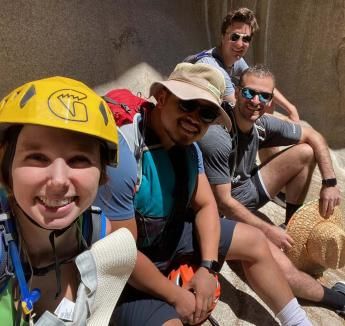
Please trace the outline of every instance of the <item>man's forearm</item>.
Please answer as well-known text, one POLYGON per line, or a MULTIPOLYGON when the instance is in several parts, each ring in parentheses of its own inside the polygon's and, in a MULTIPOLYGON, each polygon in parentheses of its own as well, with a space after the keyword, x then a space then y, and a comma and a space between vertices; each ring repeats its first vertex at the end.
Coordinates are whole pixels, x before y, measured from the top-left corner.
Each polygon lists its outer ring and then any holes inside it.
POLYGON ((291 120, 295 121, 298 121, 299 119, 298 111, 297 110, 295 106, 285 98, 281 92, 277 89, 275 89, 274 92, 273 102, 286 111, 290 118, 292 117, 293 119, 291 120))
POLYGON ((329 149, 327 144, 323 136, 319 133, 313 129, 306 126, 303 130, 303 138, 304 142, 308 143, 313 149, 316 161, 318 165, 322 178, 325 179, 335 178, 335 173, 333 167, 329 149))
POLYGON ((176 292, 179 288, 177 286, 161 273, 148 257, 139 251, 138 252, 137 260, 132 274, 129 280, 129 284, 135 288, 141 291, 149 294, 153 296, 161 299, 171 304, 173 304, 176 300, 176 292))
POLYGON ((220 236, 220 224, 217 209, 203 209, 198 212, 195 221, 198 240, 202 260, 218 260, 218 251, 220 236))

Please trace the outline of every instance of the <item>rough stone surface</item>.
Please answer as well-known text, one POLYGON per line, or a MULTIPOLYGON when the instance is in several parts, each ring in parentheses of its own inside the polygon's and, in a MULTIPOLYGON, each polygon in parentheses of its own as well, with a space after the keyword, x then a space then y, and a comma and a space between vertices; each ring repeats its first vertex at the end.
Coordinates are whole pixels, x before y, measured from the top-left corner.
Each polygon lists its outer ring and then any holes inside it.
MULTIPOLYGON (((306 1, 262 0, 220 0, 216 1, 196 0, 183 1, 141 0, 66 1, 15 0, 1 1, 0 24, 0 73, 0 98, 15 87, 27 81, 53 75, 63 75, 80 79, 103 93, 109 87, 124 86, 148 96, 148 85, 153 81, 167 75, 177 63, 190 54, 217 44, 221 20, 225 13, 234 7, 247 6, 256 11, 261 29, 254 39, 247 57, 248 63, 267 63, 277 77, 278 88, 298 107, 301 117, 323 133, 334 150, 343 154, 344 150, 345 116, 345 64, 345 4, 344 0, 322 1, 310 0, 306 1)), ((340 163, 345 166, 344 158, 340 163)))

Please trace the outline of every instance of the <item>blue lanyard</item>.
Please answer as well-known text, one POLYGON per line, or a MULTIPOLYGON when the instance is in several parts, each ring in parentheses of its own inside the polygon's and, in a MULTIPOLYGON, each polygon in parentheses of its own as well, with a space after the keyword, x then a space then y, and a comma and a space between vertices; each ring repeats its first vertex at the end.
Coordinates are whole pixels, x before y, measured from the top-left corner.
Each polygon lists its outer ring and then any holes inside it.
POLYGON ((30 290, 27 285, 16 242, 13 237, 13 234, 15 234, 15 226, 12 218, 10 212, 10 210, 6 194, 0 189, 0 222, 3 226, 4 238, 5 245, 9 248, 10 257, 14 268, 14 272, 19 285, 20 293, 20 298, 23 311, 26 315, 32 312, 34 303, 38 301, 40 297, 40 290, 36 288, 31 291, 30 290))

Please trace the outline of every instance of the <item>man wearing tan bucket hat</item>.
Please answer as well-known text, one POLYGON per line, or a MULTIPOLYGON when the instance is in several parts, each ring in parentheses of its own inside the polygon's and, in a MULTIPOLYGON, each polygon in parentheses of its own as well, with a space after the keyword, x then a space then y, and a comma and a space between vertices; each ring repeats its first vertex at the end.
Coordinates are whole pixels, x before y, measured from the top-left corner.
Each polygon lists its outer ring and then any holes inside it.
POLYGON ((229 131, 231 127, 230 119, 221 106, 225 85, 224 77, 217 69, 205 64, 182 63, 177 65, 167 81, 156 82, 151 86, 150 94, 154 96, 157 102, 154 108, 146 113, 144 118, 139 117, 139 121, 121 128, 122 133, 128 141, 131 155, 124 154, 120 147, 121 162, 126 162, 125 166, 106 170, 110 180, 99 193, 97 203, 111 220, 113 230, 123 226, 129 228, 137 238, 139 253, 135 269, 127 286, 114 312, 113 319, 114 323, 120 325, 167 325, 198 324, 207 317, 214 304, 216 284, 214 277, 219 271, 224 260, 234 259, 242 260, 244 269, 251 285, 277 316, 283 325, 311 325, 305 313, 298 303, 281 272, 270 254, 266 239, 260 231, 250 226, 219 218, 216 203, 203 168, 201 152, 194 142, 203 136, 211 124, 222 123, 229 131), (197 266, 197 270, 189 283, 190 289, 180 287, 166 277, 172 269, 181 263, 181 259, 188 259, 189 263, 197 266), (133 199, 137 171, 123 171, 130 166, 135 166, 132 141, 139 132, 144 140, 141 164, 142 168, 141 182, 133 199), (116 211, 115 207, 122 207, 121 211, 116 211))

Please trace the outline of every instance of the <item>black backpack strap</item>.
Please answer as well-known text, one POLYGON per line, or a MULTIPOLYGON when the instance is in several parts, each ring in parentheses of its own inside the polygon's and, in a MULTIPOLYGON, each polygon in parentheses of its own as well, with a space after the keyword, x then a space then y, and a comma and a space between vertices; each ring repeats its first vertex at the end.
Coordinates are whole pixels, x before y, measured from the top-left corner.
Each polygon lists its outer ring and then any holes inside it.
POLYGON ((189 176, 188 160, 190 157, 187 152, 187 148, 182 146, 173 146, 169 151, 169 156, 172 163, 175 175, 174 203, 170 214, 164 226, 160 236, 155 240, 153 244, 146 248, 141 249, 143 253, 149 256, 154 261, 165 261, 169 259, 174 252, 182 234, 184 228, 184 224, 186 219, 190 200, 189 191, 188 187, 190 175, 189 176))
POLYGON ((111 98, 106 96, 102 96, 103 99, 108 103, 115 105, 121 106, 125 111, 129 113, 130 111, 131 113, 131 109, 126 104, 118 102, 115 100, 111 98))
POLYGON ((168 221, 175 219, 171 217, 180 218, 184 215, 188 206, 189 202, 189 193, 188 189, 189 179, 189 173, 188 162, 187 147, 181 146, 173 146, 169 151, 169 156, 172 163, 175 174, 175 183, 174 198, 174 206, 168 221))
POLYGON ((217 53, 216 48, 212 49, 212 50, 210 54, 224 70, 227 71, 227 69, 228 69, 224 63, 224 62, 221 56, 217 53))
POLYGON ((15 230, 9 230, 7 222, 10 217, 9 212, 10 211, 7 196, 3 189, 0 187, 0 293, 5 289, 9 280, 14 274, 14 270, 11 259, 9 250, 9 246, 8 242, 14 239, 14 234, 11 232, 15 230))
POLYGON ((186 62, 194 64, 201 59, 205 57, 208 57, 213 56, 212 53, 212 51, 208 50, 204 50, 200 52, 192 55, 190 55, 183 60, 183 62, 186 62))
POLYGON ((204 50, 200 52, 189 56, 184 59, 183 62, 187 62, 195 64, 196 63, 200 60, 205 57, 213 57, 221 67, 225 70, 227 70, 227 67, 226 67, 222 58, 217 52, 216 48, 214 48, 210 50, 204 50))
POLYGON ((4 226, 0 220, 0 295, 2 292, 6 287, 10 279, 14 274, 14 270, 12 264, 12 260, 10 259, 10 255, 8 246, 7 241, 7 233, 4 226))

